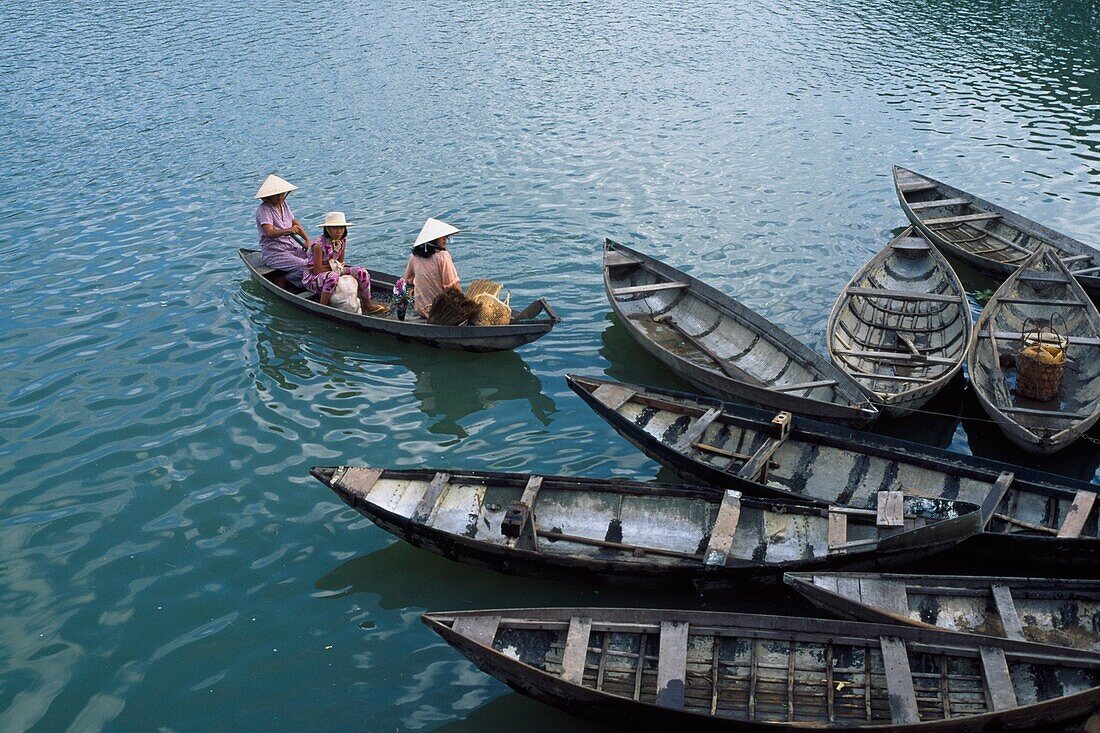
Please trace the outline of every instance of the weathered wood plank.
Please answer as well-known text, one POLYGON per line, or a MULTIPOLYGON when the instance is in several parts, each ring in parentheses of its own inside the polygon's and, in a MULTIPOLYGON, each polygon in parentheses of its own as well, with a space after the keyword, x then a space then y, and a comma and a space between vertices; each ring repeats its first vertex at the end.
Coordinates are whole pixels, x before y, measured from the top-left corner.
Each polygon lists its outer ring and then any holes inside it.
MULTIPOLYGON (((1068 336, 1068 342, 1072 345, 1095 346, 1100 346, 1100 338, 1073 336, 1068 336)), ((1011 340, 1019 340, 1022 336, 1021 332, 999 331, 995 331, 994 335, 996 339, 1011 340)), ((978 334, 978 338, 983 338, 987 339, 991 337, 988 331, 983 331, 978 334)))
POLYGON ((787 414, 787 421, 785 425, 780 427, 781 433, 780 437, 772 437, 767 439, 752 455, 738 471, 738 476, 743 479, 767 483, 767 471, 773 455, 783 444, 789 435, 789 413, 781 413, 779 417, 787 414))
POLYGON ((1005 471, 1001 473, 992 486, 989 492, 983 501, 980 510, 983 523, 983 526, 988 525, 1001 502, 1008 491, 1014 479, 1014 473, 1005 471))
POLYGON ((878 500, 877 507, 876 525, 880 527, 899 527, 904 526, 904 493, 899 491, 879 491, 877 496, 878 500))
POLYGON ((897 725, 915 723, 920 721, 907 649, 901 638, 884 636, 879 638, 884 665, 892 722, 897 725))
POLYGON ((1002 412, 1017 414, 1023 414, 1062 419, 1075 419, 1079 420, 1090 416, 1090 413, 1080 413, 1017 407, 1006 407, 998 407, 1002 412))
POLYGON ((1077 490, 1073 502, 1058 532, 1058 538, 1075 538, 1079 537, 1097 498, 1097 493, 1083 490, 1077 490))
POLYGON ((997 303, 1009 303, 1027 305, 1033 305, 1057 307, 1086 307, 1086 301, 1070 300, 1051 300, 1035 299, 1015 297, 1001 297, 997 299, 997 303))
POLYGON ((1011 677, 1003 649, 996 647, 980 646, 980 653, 983 675, 993 709, 999 711, 1015 708, 1018 704, 1011 677))
POLYGON ((362 467, 347 467, 342 469, 333 477, 333 483, 351 493, 365 499, 385 471, 381 469, 362 467))
POLYGON ((533 475, 528 478, 524 491, 519 502, 523 512, 519 536, 507 538, 506 545, 510 547, 519 547, 538 552, 538 537, 533 510, 543 480, 543 476, 533 475))
POLYGON ((424 494, 421 498, 411 518, 412 523, 427 524, 435 508, 443 494, 451 477, 449 473, 439 472, 433 478, 424 494))
POLYGON ((850 287, 845 291, 850 295, 899 300, 949 302, 961 302, 963 298, 959 295, 940 293, 934 293, 863 287, 850 287))
POLYGON ((971 203, 970 199, 962 198, 937 199, 926 201, 910 203, 910 208, 914 211, 919 211, 928 209, 952 206, 967 205, 971 203))
POLYGON ((611 384, 602 384, 592 394, 595 399, 613 411, 616 411, 628 402, 637 394, 636 391, 619 385, 611 384))
POLYGON ((860 588, 860 597, 863 602, 873 607, 907 618, 909 614, 909 608, 906 588, 903 581, 895 580, 886 580, 879 578, 860 578, 859 582, 860 588))
POLYGON ((810 389, 827 386, 834 386, 838 384, 835 380, 820 380, 818 381, 806 382, 788 385, 778 386, 771 387, 773 391, 783 393, 810 389))
POLYGON ((672 448, 678 452, 685 452, 689 450, 704 433, 709 426, 722 414, 722 410, 718 408, 710 408, 706 413, 691 424, 672 448))
POLYGON ((582 684, 585 664, 587 657, 592 620, 588 617, 572 617, 569 622, 562 662, 563 671, 561 677, 563 681, 575 684, 582 684))
POLYGON ((935 183, 925 180, 912 180, 912 182, 904 183, 899 182, 898 187, 902 193, 912 193, 935 189, 938 187, 935 183))
POLYGON ((604 263, 605 267, 609 267, 640 264, 639 260, 620 251, 615 250, 604 254, 604 263))
POLYGON ((684 707, 684 700, 689 626, 687 622, 675 621, 666 621, 661 623, 658 665, 656 703, 663 707, 680 709, 684 707))
POLYGON ((999 214, 988 212, 969 214, 954 216, 932 218, 921 220, 927 226, 937 226, 957 224, 966 222, 997 219, 1001 218, 999 214))
POLYGON ((676 282, 664 282, 644 285, 630 286, 614 289, 611 291, 613 296, 620 296, 653 292, 672 289, 688 288, 688 284, 676 282))
POLYGON ((830 549, 846 544, 847 540, 847 515, 839 512, 830 511, 828 515, 828 545, 830 549))
POLYGON ((835 354, 846 356, 852 356, 872 360, 902 362, 918 366, 937 364, 948 365, 954 365, 957 360, 947 358, 924 355, 916 355, 909 352, 896 352, 860 350, 834 349, 835 354))
POLYGON ((491 647, 495 638, 501 618, 498 614, 491 616, 458 617, 452 627, 455 632, 477 643, 491 647))
POLYGON ((727 490, 724 495, 709 539, 704 561, 707 566, 724 566, 733 542, 733 537, 739 521, 741 506, 741 493, 734 490, 727 490))
POLYGON ((1026 640, 1023 632, 1021 623, 1011 593, 1010 586, 995 583, 991 586, 991 590, 995 606, 1000 617, 1006 638, 1021 641, 1026 640))

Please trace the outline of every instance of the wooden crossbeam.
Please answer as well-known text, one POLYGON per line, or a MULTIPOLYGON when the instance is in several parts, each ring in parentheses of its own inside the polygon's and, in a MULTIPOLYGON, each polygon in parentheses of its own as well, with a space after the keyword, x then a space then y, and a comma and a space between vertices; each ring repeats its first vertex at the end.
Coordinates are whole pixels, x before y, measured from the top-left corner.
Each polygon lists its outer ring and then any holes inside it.
POLYGON ((428 524, 430 518, 441 498, 452 476, 448 473, 440 472, 434 476, 412 515, 411 522, 419 524, 428 524))
POLYGON ((877 508, 876 525, 880 527, 900 527, 904 525, 904 496, 902 491, 879 491, 877 495, 877 508))
POLYGON ((786 440, 789 433, 785 433, 779 438, 768 438, 738 470, 738 477, 751 481, 766 483, 768 467, 772 456, 786 440))
POLYGON ((940 293, 933 293, 918 291, 910 291, 863 287, 850 287, 845 291, 850 295, 898 300, 918 301, 953 302, 960 303, 963 298, 959 295, 940 293))
POLYGON ((987 526, 1010 487, 1014 479, 1014 473, 1005 471, 1001 473, 991 487, 980 508, 983 525, 983 527, 987 526))
POLYGON ((831 507, 828 516, 828 547, 831 549, 837 548, 847 543, 847 514, 835 511, 831 507))
POLYGON ((999 214, 988 212, 969 214, 955 216, 931 218, 922 220, 923 224, 927 226, 939 226, 960 224, 966 222, 997 219, 1001 218, 999 214))
POLYGON ((620 385, 610 384, 602 384, 592 393, 593 397, 601 403, 613 411, 616 411, 632 399, 637 394, 635 390, 630 389, 620 385))
POLYGON ((1080 420, 1091 416, 1089 413, 1077 413, 1060 411, 1018 407, 1010 406, 998 407, 1002 412, 1037 416, 1062 419, 1069 419, 1080 420))
POLYGON ((818 381, 806 382, 788 385, 772 387, 772 391, 783 393, 810 389, 827 386, 834 386, 838 384, 835 380, 820 380, 818 381))
MULTIPOLYGON (((1071 345, 1092 346, 1100 346, 1100 338, 1073 336, 1069 336, 1067 340, 1071 345)), ((1022 336, 1022 332, 1000 331, 995 331, 994 335, 996 339, 1013 340, 1019 340, 1022 336)), ((978 338, 989 339, 990 335, 988 331, 983 331, 978 334, 978 338)))
POLYGON ((1011 593, 1010 587, 1003 584, 993 583, 991 587, 992 597, 1003 627, 1006 638, 1021 641, 1025 640, 1021 623, 1011 593))
POLYGON ((458 617, 452 627, 453 631, 479 644, 491 647, 495 638, 501 619, 500 615, 490 616, 458 617))
POLYGON ((674 282, 652 283, 651 284, 618 288, 611 291, 613 296, 620 296, 660 291, 664 290, 685 288, 689 285, 686 283, 674 282))
POLYGON ((980 646, 980 654, 983 676, 994 712, 1016 708, 1018 704, 1004 651, 998 647, 980 646))
MULTIPOLYGON (((588 617, 572 617, 569 622, 562 662, 562 670, 561 680, 578 685, 582 683, 585 665, 587 657, 592 620, 588 617)), ((643 661, 639 659, 639 665, 643 661)))
POLYGON ((1035 299, 1012 297, 1001 297, 996 299, 998 303, 1009 303, 1027 305, 1038 305, 1056 307, 1086 307, 1085 301, 1069 300, 1053 300, 1035 299))
POLYGON ((690 425, 673 447, 673 450, 680 452, 687 452, 702 436, 708 427, 722 414, 722 410, 718 408, 711 408, 690 425))
POLYGON ((1097 272, 1100 272, 1100 266, 1092 266, 1094 267, 1084 268, 1080 270, 1072 271, 1071 272, 1074 276, 1085 275, 1090 275, 1097 272))
POLYGON ((965 198, 956 198, 952 199, 936 199, 927 201, 915 202, 909 204, 911 210, 918 211, 935 208, 963 205, 969 205, 971 201, 965 198))
POLYGON ((520 532, 517 537, 509 537, 506 541, 506 545, 510 547, 520 547, 538 552, 538 536, 533 509, 543 481, 543 476, 533 475, 529 477, 519 503, 524 512, 520 532))
POLYGON ((706 566, 721 567, 725 565, 733 542, 733 538, 739 521, 741 506, 741 493, 734 490, 726 490, 724 495, 708 541, 707 549, 704 555, 704 562, 706 566))
POLYGON ((604 259, 604 263, 605 267, 609 267, 640 264, 640 261, 618 250, 614 250, 605 254, 604 259))
POLYGON ((333 483, 348 492, 365 499, 369 494, 371 490, 384 473, 383 469, 363 467, 346 467, 341 469, 333 476, 333 483))
POLYGON ((916 365, 932 365, 937 364, 954 365, 956 360, 940 357, 936 357, 899 352, 870 351, 841 349, 835 349, 834 352, 839 355, 850 356, 872 360, 883 360, 905 362, 910 362, 916 365))
POLYGON ((661 623, 658 662, 656 704, 663 707, 679 709, 684 707, 686 680, 688 637, 689 626, 687 622, 679 621, 665 621, 661 623))
POLYGON ((911 193, 924 191, 934 189, 938 187, 937 184, 930 181, 913 179, 911 182, 905 183, 898 182, 898 187, 902 193, 911 193))
POLYGON ((907 649, 903 640, 896 637, 881 636, 880 643, 885 672, 888 696, 892 721, 896 725, 916 723, 920 721, 907 649))
POLYGON ((1058 538, 1075 538, 1079 537, 1097 498, 1097 493, 1083 490, 1077 490, 1073 502, 1058 532, 1058 538))

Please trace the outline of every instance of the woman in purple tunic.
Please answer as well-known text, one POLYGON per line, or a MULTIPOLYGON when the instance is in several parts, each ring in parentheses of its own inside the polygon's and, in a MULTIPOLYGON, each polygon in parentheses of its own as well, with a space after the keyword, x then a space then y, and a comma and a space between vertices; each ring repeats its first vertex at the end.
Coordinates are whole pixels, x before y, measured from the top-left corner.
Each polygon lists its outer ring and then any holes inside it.
POLYGON ((286 202, 287 194, 298 187, 273 174, 267 177, 255 196, 262 201, 256 212, 255 218, 258 231, 262 260, 265 265, 283 271, 288 280, 298 287, 303 287, 303 276, 310 263, 307 251, 310 240, 305 230, 295 217, 286 202), (303 239, 304 245, 294 239, 295 234, 303 239))
POLYGON ((303 279, 303 284, 306 289, 319 294, 320 305, 328 305, 339 280, 342 275, 351 275, 357 280, 359 296, 363 313, 370 315, 378 314, 387 310, 386 306, 371 304, 371 283, 370 276, 366 269, 358 266, 350 266, 345 263, 347 228, 354 225, 347 221, 343 212, 335 211, 327 213, 322 226, 322 235, 313 241, 310 251, 310 266, 306 269, 303 279))

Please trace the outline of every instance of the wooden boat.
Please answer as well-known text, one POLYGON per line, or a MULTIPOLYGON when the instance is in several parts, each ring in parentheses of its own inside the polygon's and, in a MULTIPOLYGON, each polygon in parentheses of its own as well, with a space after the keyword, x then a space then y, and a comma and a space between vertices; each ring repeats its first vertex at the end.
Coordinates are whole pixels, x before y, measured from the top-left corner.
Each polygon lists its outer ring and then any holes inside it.
POLYGON ((418 546, 453 560, 508 573, 577 581, 613 581, 636 585, 689 584, 697 588, 722 588, 758 575, 772 575, 783 570, 822 567, 882 567, 938 553, 981 530, 976 506, 965 503, 915 498, 889 491, 876 509, 867 511, 788 500, 747 497, 736 491, 718 493, 699 487, 626 481, 507 473, 397 470, 357 467, 312 468, 311 473, 351 506, 380 527, 418 546))
POLYGON ((655 259, 608 239, 604 248, 604 279, 607 296, 620 321, 639 344, 681 377, 708 394, 859 425, 870 424, 877 416, 877 410, 852 378, 775 325, 732 298, 690 276, 655 259))
POLYGON ((1062 646, 1100 653, 1100 581, 973 576, 892 575, 868 573, 787 573, 784 581, 816 605, 842 617, 861 621, 906 624, 1062 646))
POLYGON ((873 257, 849 282, 832 308, 827 327, 827 348, 834 363, 860 384, 885 416, 900 417, 922 406, 960 373, 972 332, 972 317, 966 291, 948 262, 926 239, 910 227, 873 257))
POLYGON ((896 193, 905 214, 917 229, 935 245, 986 274, 1001 279, 1013 273, 1027 257, 1043 244, 1051 246, 1083 286, 1094 295, 1100 295, 1100 252, 1092 247, 966 192, 926 176, 894 165, 893 172, 896 193))
POLYGON ((908 494, 961 500, 982 505, 989 520, 984 533, 964 543, 952 556, 952 563, 970 562, 978 571, 1065 573, 1077 578, 1100 575, 1100 538, 1098 534, 1096 485, 860 431, 851 430, 796 416, 785 439, 774 438, 773 412, 664 389, 627 385, 602 379, 569 375, 566 382, 586 403, 628 441, 687 480, 751 494, 791 497, 862 508, 874 508, 880 490, 901 490, 908 494))
POLYGON ((603 608, 535 608, 426 613, 421 620, 482 670, 523 694, 576 715, 610 721, 621 729, 765 732, 876 730, 915 733, 928 730, 943 733, 1041 728, 1082 720, 1100 706, 1100 657, 1059 647, 907 626, 717 612, 603 608))
MULTIPOLYGON (((560 320, 544 298, 537 299, 521 312, 513 311, 513 320, 509 325, 493 326, 447 326, 431 324, 411 313, 405 321, 399 320, 393 312, 379 316, 354 314, 319 304, 316 294, 292 286, 281 286, 275 282, 280 271, 263 265, 259 251, 241 248, 238 252, 252 278, 271 294, 301 310, 368 332, 389 335, 403 341, 415 342, 438 348, 477 352, 510 350, 534 341, 549 333, 560 320)), ((398 276, 368 269, 371 277, 372 299, 383 304, 392 301, 392 289, 398 276)))
POLYGON ((1100 419, 1100 313, 1049 247, 1040 247, 994 294, 979 317, 976 336, 968 354, 968 370, 975 393, 985 410, 1011 441, 1032 453, 1047 454, 1055 452, 1074 442, 1100 419), (1031 400, 1016 392, 1018 371, 1015 364, 1018 360, 1023 332, 1052 325, 1069 337, 1065 370, 1058 396, 1047 402, 1031 400))

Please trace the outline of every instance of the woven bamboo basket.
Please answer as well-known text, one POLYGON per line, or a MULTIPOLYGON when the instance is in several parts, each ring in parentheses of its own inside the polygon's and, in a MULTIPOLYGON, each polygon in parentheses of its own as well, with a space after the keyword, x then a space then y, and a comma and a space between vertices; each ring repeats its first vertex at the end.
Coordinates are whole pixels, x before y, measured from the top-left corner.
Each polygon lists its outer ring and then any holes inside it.
POLYGON ((483 292, 473 297, 473 301, 477 304, 477 310, 470 320, 471 325, 487 326, 492 325, 507 325, 511 322, 510 293, 503 302, 495 296, 487 292, 483 292))
POLYGON ((1021 348, 1018 359, 1016 393, 1026 398, 1043 402, 1055 399, 1059 393, 1065 370, 1066 361, 1068 357, 1068 339, 1065 334, 1065 322, 1063 318, 1063 333, 1058 333, 1054 326, 1053 316, 1047 325, 1027 323, 1021 337, 1021 348))

